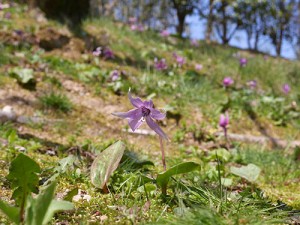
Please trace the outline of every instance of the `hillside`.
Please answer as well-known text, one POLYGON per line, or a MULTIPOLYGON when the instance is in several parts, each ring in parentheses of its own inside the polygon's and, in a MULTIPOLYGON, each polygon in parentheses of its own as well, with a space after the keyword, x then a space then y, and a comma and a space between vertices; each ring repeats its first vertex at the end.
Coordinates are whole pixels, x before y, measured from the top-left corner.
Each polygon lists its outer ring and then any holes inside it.
MULTIPOLYGON (((163 219, 167 224, 188 223, 206 218, 209 224, 272 224, 278 220, 287 224, 294 220, 299 222, 299 214, 286 212, 297 212, 300 206, 299 179, 300 175, 299 155, 295 157, 295 141, 300 140, 300 63, 252 53, 218 45, 208 45, 201 41, 194 43, 171 36, 163 37, 158 32, 131 30, 129 25, 104 19, 84 21, 80 26, 71 28, 45 17, 38 10, 28 14, 23 6, 15 5, 0 12, 0 80, 0 106, 13 115, 9 121, 4 115, 0 131, 1 199, 9 199, 12 191, 5 177, 8 173, 11 160, 20 152, 25 152, 42 167, 40 181, 47 179, 53 175, 53 169, 62 158, 72 154, 82 156, 79 164, 58 176, 56 196, 63 196, 69 191, 78 188, 91 197, 91 201, 74 201, 75 211, 60 213, 52 219, 52 224, 76 224, 79 219, 84 223, 95 224, 101 223, 110 224, 160 223, 163 219), (137 184, 140 173, 152 177, 162 169, 158 136, 144 124, 133 134, 126 121, 111 114, 117 112, 125 112, 133 108, 127 96, 129 89, 134 97, 153 100, 155 108, 165 110, 168 116, 158 124, 172 140, 165 143, 167 168, 180 162, 193 161, 201 164, 201 170, 174 179, 166 199, 160 198, 160 188, 151 183, 151 202, 137 184), (127 151, 126 157, 109 184, 111 194, 103 194, 89 182, 89 167, 96 154, 117 140, 125 142, 127 151), (230 173, 230 167, 251 163, 259 166, 262 171, 256 182, 249 182, 230 173), (220 168, 219 161, 214 154, 221 149, 222 177, 233 181, 229 186, 220 185, 229 196, 226 201, 215 191, 219 188, 220 168), (227 112, 230 118, 228 131, 229 141, 225 141, 219 122, 220 114, 227 112), (155 67, 155 59, 165 59, 167 69, 155 67), (225 88, 222 81, 226 77, 231 77, 235 83, 225 88), (267 140, 262 143, 249 142, 252 136, 267 140), (189 215, 190 222, 180 222, 180 214, 189 215), (285 94, 281 87, 286 83, 291 87, 285 94), (250 203, 235 197, 238 193, 244 196, 250 203), (240 58, 247 58, 246 66, 240 64, 240 58), (95 52, 97 47, 102 47, 100 56, 95 52), (205 191, 210 200, 200 197, 205 191), (144 165, 144 160, 155 165, 144 165), (233 135, 240 135, 240 142, 233 135), (244 209, 234 208, 240 204, 244 209)), ((1 222, 8 223, 5 217, 0 217, 1 222)))

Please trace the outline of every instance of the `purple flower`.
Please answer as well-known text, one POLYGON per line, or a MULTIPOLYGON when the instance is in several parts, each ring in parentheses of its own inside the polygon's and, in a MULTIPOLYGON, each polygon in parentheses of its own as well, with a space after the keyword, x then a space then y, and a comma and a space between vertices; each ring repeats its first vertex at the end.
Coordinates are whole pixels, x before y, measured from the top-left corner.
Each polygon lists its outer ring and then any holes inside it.
POLYGON ((137 29, 139 32, 143 32, 145 29, 145 27, 141 24, 140 23, 137 27, 137 29))
POLYGON ((268 60, 268 56, 266 55, 263 56, 263 57, 265 61, 268 60))
POLYGON ((170 35, 169 31, 165 30, 164 30, 160 32, 160 36, 164 37, 168 37, 170 35))
POLYGON ((256 88, 257 86, 257 81, 255 80, 251 80, 247 82, 247 85, 251 88, 256 88))
POLYGON ((101 47, 97 47, 96 50, 93 51, 92 54, 97 57, 100 56, 102 52, 102 48, 101 47))
POLYGON ((135 17, 130 17, 128 21, 130 22, 128 23, 132 23, 130 24, 135 23, 137 22, 137 18, 135 17))
POLYGON ((166 70, 168 67, 166 63, 166 60, 164 58, 160 60, 159 61, 156 57, 154 60, 154 65, 155 69, 159 71, 166 70))
POLYGON ((227 127, 229 124, 229 116, 227 111, 225 115, 223 114, 220 115, 219 126, 223 128, 224 134, 224 135, 227 141, 227 127))
POLYGON ((115 81, 119 79, 120 75, 120 72, 118 70, 114 70, 110 73, 110 77, 111 81, 115 81))
POLYGON ((199 47, 199 43, 198 40, 194 39, 193 38, 190 42, 191 45, 195 47, 199 47))
POLYGON ((289 93, 291 89, 289 85, 288 84, 284 84, 282 87, 283 92, 286 94, 288 94, 289 93))
POLYGON ((196 71, 197 69, 198 71, 203 69, 203 65, 201 64, 196 64, 195 67, 196 71))
POLYGON ((173 57, 174 57, 176 61, 178 66, 181 67, 182 67, 185 62, 185 58, 176 54, 177 53, 173 53, 173 57))
POLYGON ((224 87, 227 87, 231 86, 234 82, 232 78, 230 77, 226 77, 223 79, 223 83, 224 87))
POLYGON ((241 67, 245 67, 247 65, 248 61, 246 58, 240 58, 239 62, 241 67))
POLYGON ((227 127, 229 124, 229 116, 227 111, 225 115, 223 114, 220 115, 219 126, 223 128, 223 129, 227 129, 227 127))
POLYGON ((130 28, 132 31, 136 31, 137 30, 137 26, 134 24, 133 23, 130 27, 130 28))
POLYGON ((103 55, 105 59, 113 59, 114 58, 114 54, 112 50, 107 47, 107 49, 106 47, 103 51, 103 55))
POLYGON ((161 113, 159 110, 155 109, 152 100, 148 101, 143 101, 139 98, 132 98, 131 94, 129 89, 128 96, 131 103, 135 108, 127 112, 121 112, 111 113, 114 115, 124 119, 128 119, 129 126, 130 126, 133 132, 140 127, 141 124, 145 121, 152 130, 153 130, 161 137, 168 140, 167 136, 159 126, 153 121, 156 120, 162 120, 166 117, 166 113, 161 113))
POLYGON ((9 4, 4 4, 0 3, 0 10, 6 9, 10 7, 9 4))

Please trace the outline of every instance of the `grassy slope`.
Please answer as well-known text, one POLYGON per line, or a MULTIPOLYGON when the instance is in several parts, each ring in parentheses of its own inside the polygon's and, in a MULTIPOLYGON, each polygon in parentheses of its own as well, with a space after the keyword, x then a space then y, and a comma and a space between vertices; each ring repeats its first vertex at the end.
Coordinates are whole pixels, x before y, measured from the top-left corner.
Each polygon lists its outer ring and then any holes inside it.
MULTIPOLYGON (((142 211, 148 198, 135 188, 141 185, 138 180, 139 174, 144 173, 144 169, 133 169, 131 163, 125 162, 114 176, 111 188, 116 188, 114 195, 103 195, 91 186, 88 176, 89 159, 78 169, 61 175, 57 192, 61 194, 76 187, 86 191, 92 196, 91 202, 76 202, 76 212, 69 214, 60 214, 57 220, 66 220, 74 224, 80 217, 84 221, 99 221, 98 214, 107 216, 106 223, 154 222, 164 218, 170 223, 184 223, 172 215, 189 208, 197 211, 191 213, 189 224, 203 219, 208 224, 228 223, 237 224, 259 224, 274 223, 273 217, 280 217, 282 211, 271 209, 278 199, 296 209, 300 207, 300 197, 297 191, 299 180, 299 164, 292 159, 292 149, 270 151, 268 146, 260 146, 235 143, 234 148, 239 153, 232 153, 231 160, 224 163, 224 177, 234 178, 234 184, 227 189, 227 193, 234 193, 238 190, 248 190, 248 184, 230 175, 229 166, 235 163, 254 163, 262 167, 262 174, 256 184, 258 194, 246 192, 247 200, 232 200, 224 202, 217 191, 218 183, 213 174, 214 160, 208 163, 203 160, 206 156, 205 141, 213 140, 218 147, 223 141, 213 137, 213 133, 218 130, 218 119, 222 109, 226 108, 227 96, 231 95, 230 113, 231 121, 230 132, 246 134, 262 135, 243 107, 245 98, 256 101, 254 109, 261 124, 271 136, 292 140, 300 137, 298 120, 287 117, 285 126, 276 126, 275 122, 285 114, 284 111, 294 99, 299 105, 300 63, 271 58, 264 60, 262 55, 252 55, 247 52, 241 52, 242 56, 249 58, 249 64, 244 68, 239 68, 238 59, 233 56, 238 50, 217 45, 211 46, 201 42, 199 47, 191 47, 189 42, 170 37, 166 40, 153 32, 138 33, 130 31, 126 25, 115 23, 108 20, 85 21, 81 29, 74 32, 79 37, 93 40, 94 46, 107 45, 115 52, 115 60, 96 60, 91 55, 91 48, 82 53, 57 50, 49 53, 21 42, 18 47, 1 43, 0 70, 0 106, 11 105, 20 113, 30 116, 36 114, 48 119, 45 124, 12 125, 21 134, 33 134, 32 138, 16 138, 9 125, 1 126, 1 140, 10 139, 9 144, 1 146, 1 174, 7 174, 10 160, 15 156, 19 145, 25 147, 29 155, 39 162, 44 169, 42 176, 47 179, 59 159, 67 155, 66 150, 73 146, 80 146, 85 150, 95 153, 119 138, 126 141, 129 150, 138 153, 138 157, 152 160, 158 166, 150 169, 152 174, 161 170, 159 150, 156 137, 129 134, 120 130, 127 127, 126 122, 113 117, 109 113, 131 109, 125 93, 130 86, 137 95, 145 98, 151 94, 157 107, 168 105, 173 114, 181 114, 178 127, 173 119, 169 118, 163 128, 173 140, 166 146, 169 166, 181 161, 193 160, 203 163, 203 171, 186 176, 183 183, 191 188, 189 192, 176 187, 182 182, 176 181, 170 191, 170 198, 163 201, 159 195, 158 189, 151 194, 151 207, 142 211), (33 68, 38 81, 37 90, 32 92, 21 88, 13 79, 7 76, 10 69, 18 66, 33 68), (60 93, 70 99, 74 108, 68 113, 60 113, 44 108, 39 99, 53 92, 60 93), (124 70, 126 74, 116 95, 109 80, 109 72, 114 69, 124 70), (166 58, 169 66, 168 73, 153 71, 153 57, 166 58), (234 77, 236 90, 226 91, 221 87, 222 79, 226 76, 234 77), (186 56, 187 62, 182 68, 178 68, 174 65, 173 52, 186 56), (266 104, 259 101, 263 96, 282 97, 283 102, 266 104), (247 90, 245 83, 252 79, 258 80, 258 90, 253 93, 247 90), (286 82, 292 86, 292 93, 288 96, 282 96, 281 85, 286 82), (51 157, 44 153, 50 148, 57 150, 57 156, 51 157), (194 70, 196 62, 203 64, 203 70, 198 72, 194 70), (200 199, 201 192, 210 197, 200 199), (193 137, 200 139, 200 143, 193 137), (199 207, 210 208, 205 210, 199 207), (264 193, 260 193, 259 187, 264 193)), ((61 31, 68 28, 51 21, 38 24, 18 7, 11 10, 13 20, 3 22, 2 32, 10 32, 14 29, 37 32, 44 27, 53 27, 61 31)), ((1 175, 2 196, 8 198, 11 194, 5 178, 1 175)))

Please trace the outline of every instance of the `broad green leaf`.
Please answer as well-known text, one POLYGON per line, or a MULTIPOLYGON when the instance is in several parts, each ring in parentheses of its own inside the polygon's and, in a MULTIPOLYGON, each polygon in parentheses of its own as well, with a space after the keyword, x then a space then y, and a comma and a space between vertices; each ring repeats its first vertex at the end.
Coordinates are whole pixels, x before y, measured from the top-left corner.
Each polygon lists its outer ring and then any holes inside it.
POLYGON ((225 162, 228 162, 231 156, 230 152, 225 149, 221 148, 222 149, 217 149, 209 152, 208 154, 209 154, 207 158, 209 159, 207 160, 216 160, 218 159, 225 162))
POLYGON ((15 68, 10 72, 12 76, 13 76, 20 82, 24 84, 28 83, 28 82, 34 78, 33 73, 34 71, 32 69, 24 68, 15 68))
POLYGON ((251 182, 252 182, 256 181, 259 176, 261 169, 257 166, 253 164, 248 164, 247 166, 237 167, 230 167, 230 169, 231 173, 232 173, 245 179, 251 182))
POLYGON ((59 165, 54 169, 60 173, 63 173, 67 171, 69 166, 70 167, 73 166, 73 165, 77 158, 74 155, 70 155, 65 158, 64 158, 59 161, 59 165))
POLYGON ((178 164, 172 167, 166 171, 158 174, 156 181, 157 181, 158 185, 162 186, 160 187, 165 187, 167 184, 170 178, 175 175, 186 173, 193 171, 201 167, 200 166, 200 165, 194 162, 183 162, 185 163, 178 164))
POLYGON ((155 187, 157 186, 151 183, 147 183, 147 184, 141 186, 137 188, 137 191, 143 193, 147 192, 148 193, 151 195, 155 192, 157 188, 155 187))
POLYGON ((226 187, 228 187, 232 185, 232 179, 230 178, 221 178, 221 184, 226 187))
POLYGON ((37 225, 44 224, 43 221, 46 214, 53 198, 55 189, 56 183, 51 183, 44 191, 44 192, 39 194, 37 198, 36 198, 34 202, 35 202, 33 210, 34 214, 34 224, 31 225, 37 225))
POLYGON ((78 194, 78 188, 77 187, 73 189, 67 193, 67 194, 64 198, 64 200, 68 201, 72 201, 73 197, 78 194))
POLYGON ((41 172, 39 165, 33 160, 27 156, 22 153, 20 153, 11 163, 9 170, 9 174, 8 174, 7 178, 11 183, 11 185, 14 190, 13 195, 12 197, 16 200, 17 204, 19 204, 26 199, 27 195, 31 192, 37 193, 37 189, 39 181, 38 175, 36 174, 41 172))
POLYGON ((74 209, 74 205, 71 202, 65 201, 52 200, 50 205, 45 216, 42 224, 48 224, 52 218, 54 214, 55 213, 61 211, 69 210, 73 210, 74 209))
POLYGON ((15 207, 11 206, 4 202, 0 200, 0 209, 10 220, 16 224, 19 224, 20 220, 20 213, 19 215, 20 209, 17 207, 15 207))
POLYGON ((108 181, 111 174, 115 171, 118 166, 121 159, 124 153, 125 147, 124 143, 121 141, 117 141, 117 142, 113 144, 100 153, 98 155, 95 159, 91 167, 91 181, 93 185, 97 187, 102 189, 108 181))
POLYGON ((28 203, 26 217, 26 225, 44 225, 49 223, 53 216, 55 212, 65 210, 72 210, 73 208, 73 204, 69 202, 65 201, 58 201, 53 199, 56 183, 52 183, 41 193, 35 199, 30 196, 27 201, 28 203))

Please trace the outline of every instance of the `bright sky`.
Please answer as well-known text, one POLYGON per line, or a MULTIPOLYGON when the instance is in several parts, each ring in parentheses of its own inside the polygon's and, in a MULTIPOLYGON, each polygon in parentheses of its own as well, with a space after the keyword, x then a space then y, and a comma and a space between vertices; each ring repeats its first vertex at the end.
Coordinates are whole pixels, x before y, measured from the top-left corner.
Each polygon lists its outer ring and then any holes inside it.
MULTIPOLYGON (((186 20, 187 23, 190 24, 190 34, 191 38, 196 39, 204 39, 205 33, 206 25, 204 20, 199 20, 199 19, 198 15, 190 15, 186 20)), ((230 45, 238 47, 247 49, 248 47, 245 32, 241 31, 238 31, 230 41, 230 45)), ((293 59, 296 57, 292 47, 290 44, 284 41, 282 49, 282 56, 286 58, 293 59)), ((263 40, 260 42, 259 49, 263 52, 265 52, 271 54, 271 55, 275 55, 275 49, 272 45, 268 40, 263 40)))

